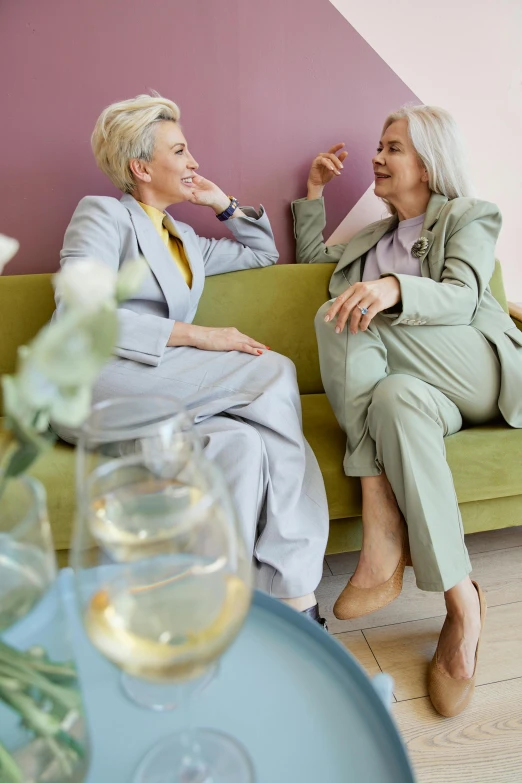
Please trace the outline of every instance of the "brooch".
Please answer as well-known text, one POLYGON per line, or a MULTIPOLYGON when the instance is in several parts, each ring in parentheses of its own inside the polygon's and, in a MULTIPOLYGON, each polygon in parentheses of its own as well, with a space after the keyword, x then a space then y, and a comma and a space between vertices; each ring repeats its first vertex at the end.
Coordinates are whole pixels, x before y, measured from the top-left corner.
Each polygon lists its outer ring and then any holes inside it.
POLYGON ((415 258, 419 258, 427 251, 429 244, 429 240, 425 237, 421 237, 414 242, 411 248, 411 253, 415 258))

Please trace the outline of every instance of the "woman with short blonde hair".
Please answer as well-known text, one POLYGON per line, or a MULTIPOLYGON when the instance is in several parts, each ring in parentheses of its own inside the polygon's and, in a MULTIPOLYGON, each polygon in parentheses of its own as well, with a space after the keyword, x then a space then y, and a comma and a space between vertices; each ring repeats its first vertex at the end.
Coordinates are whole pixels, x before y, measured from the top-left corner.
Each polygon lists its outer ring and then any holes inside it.
MULTIPOLYGON (((86 257, 96 257, 115 270, 128 260, 143 254, 151 269, 140 290, 119 308, 119 338, 115 357, 102 373, 94 390, 94 401, 129 395, 170 395, 184 402, 204 442, 206 453, 221 465, 230 486, 247 545, 254 556, 256 585, 322 624, 314 592, 321 578, 329 521, 324 486, 317 461, 302 433, 300 397, 293 363, 235 328, 210 328, 192 324, 207 276, 274 264, 278 257, 270 224, 263 208, 239 207, 237 200, 200 175, 179 123, 180 111, 175 103, 155 93, 112 104, 101 113, 91 138, 97 165, 124 194, 121 199, 91 195, 81 199, 65 235, 60 264, 65 265, 86 257), (211 209, 230 230, 233 238, 212 239, 198 236, 190 226, 173 219, 166 207, 185 202, 211 209)), ((57 433, 67 440, 74 440, 75 433, 61 429, 57 433)))
POLYGON ((132 193, 136 183, 129 163, 134 159, 141 159, 148 162, 152 161, 155 142, 155 129, 158 123, 164 121, 180 122, 180 110, 174 102, 161 96, 154 91, 152 95, 142 95, 110 105, 102 112, 97 121, 91 137, 91 143, 97 165, 116 187, 124 193, 132 193))
POLYGON ((444 592, 447 615, 429 672, 429 693, 434 706, 444 716, 456 715, 469 703, 474 689, 478 644, 486 612, 485 596, 469 576, 471 569, 451 473, 445 457, 444 438, 466 425, 481 424, 502 416, 513 427, 522 427, 522 336, 488 288, 495 264, 495 245, 502 220, 496 205, 473 198, 459 134, 453 118, 441 108, 421 105, 405 107, 387 117, 373 162, 376 195, 384 201, 392 216, 367 226, 346 244, 325 246, 322 235, 325 223, 323 189, 336 175, 340 177, 347 154, 340 143, 314 158, 308 178, 308 196, 293 203, 298 262, 337 262, 330 284, 331 300, 322 305, 315 319, 323 383, 337 418, 347 437, 344 471, 349 476, 361 477, 362 493, 363 544, 357 569, 337 600, 333 611, 339 619, 356 618, 384 607, 400 595, 405 566, 413 564, 419 589, 444 592))

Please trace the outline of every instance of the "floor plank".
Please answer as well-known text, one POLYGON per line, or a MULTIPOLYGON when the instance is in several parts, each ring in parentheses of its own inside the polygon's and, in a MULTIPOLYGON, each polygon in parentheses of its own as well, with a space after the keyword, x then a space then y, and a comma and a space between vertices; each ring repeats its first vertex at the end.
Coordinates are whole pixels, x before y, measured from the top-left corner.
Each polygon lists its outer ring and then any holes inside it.
POLYGON ((369 676, 371 677, 382 672, 362 632, 360 631, 353 631, 339 634, 335 636, 354 656, 366 671, 369 676))
MULTIPOLYGON (((465 541, 470 555, 485 552, 489 552, 516 546, 522 546, 522 526, 518 526, 499 530, 489 531, 465 535, 465 541)), ((359 556, 359 552, 350 552, 326 556, 326 560, 333 575, 352 574, 355 570, 359 556)))
POLYGON ((329 623, 330 629, 348 648, 372 676, 381 668, 394 676, 397 700, 391 708, 406 743, 420 783, 522 783, 522 612, 522 527, 468 535, 466 541, 473 566, 473 576, 485 591, 489 607, 477 674, 478 684, 472 703, 462 715, 450 720, 438 717, 426 695, 426 667, 434 652, 445 612, 443 595, 417 590, 412 569, 406 569, 403 592, 397 601, 380 611, 354 621, 341 622, 333 618, 332 605, 357 564, 358 553, 327 556, 328 570, 317 592, 321 608, 329 623))
POLYGON ((327 562, 326 557, 323 561, 323 577, 332 575, 332 572, 327 562))
POLYGON ((355 571, 359 557, 359 551, 350 552, 325 556, 326 560, 333 575, 346 574, 346 575, 351 574, 355 571))
MULTIPOLYGON (((330 632, 335 633, 352 630, 358 630, 428 618, 445 614, 445 607, 442 593, 432 593, 421 591, 416 587, 413 569, 406 568, 402 595, 388 607, 356 620, 340 621, 333 616, 332 608, 336 599, 348 580, 348 575, 339 575, 323 578, 316 592, 323 615, 327 620, 330 632)), ((479 582, 486 595, 489 607, 522 600, 522 547, 512 547, 492 552, 483 552, 471 555, 474 579, 479 582)))
MULTIPOLYGON (((427 696, 427 665, 433 656, 444 618, 438 617, 366 630, 364 636, 381 669, 392 676, 395 682, 394 693, 398 701, 427 696)), ((480 657, 477 672, 477 684, 485 684, 522 677, 522 602, 489 608, 480 648, 480 657)))
POLYGON ((513 547, 522 547, 522 526, 518 526, 499 530, 488 531, 466 535, 465 540, 470 556, 482 552, 490 552, 513 547))
POLYGON ((522 776, 522 678, 510 681, 480 686, 476 690, 472 703, 461 715, 451 719, 442 718, 434 711, 428 698, 405 701, 392 705, 392 712, 404 739, 419 783, 505 783, 520 783, 522 776))

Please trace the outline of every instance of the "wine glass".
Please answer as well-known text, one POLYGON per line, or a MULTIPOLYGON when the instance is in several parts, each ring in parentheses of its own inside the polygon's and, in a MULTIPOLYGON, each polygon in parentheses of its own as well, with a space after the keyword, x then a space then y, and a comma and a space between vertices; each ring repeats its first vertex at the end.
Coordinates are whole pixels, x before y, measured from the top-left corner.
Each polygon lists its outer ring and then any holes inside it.
POLYGON ((5 480, 0 492, 0 633, 26 615, 36 604, 52 583, 56 575, 56 565, 54 549, 49 522, 47 517, 45 493, 41 484, 28 476, 23 475, 5 480))
MULTIPOLYGON (((125 401, 92 413, 78 444, 78 510, 71 555, 85 628, 94 645, 132 679, 131 695, 142 680, 141 703, 150 688, 154 694, 150 707, 158 707, 158 689, 165 693, 169 685, 181 683, 188 699, 191 682, 204 675, 237 636, 251 603, 251 570, 224 480, 216 467, 207 461, 181 407, 167 415, 169 401, 139 399, 131 415, 124 413, 125 401)), ((254 780, 250 761, 242 746, 229 736, 206 728, 171 736, 150 751, 137 769, 135 783, 250 783, 254 780)))
MULTIPOLYGON (((89 477, 102 463, 133 453, 147 453, 149 461, 156 452, 161 460, 167 461, 175 454, 196 455, 202 450, 192 427, 192 421, 182 403, 173 398, 156 395, 152 397, 122 397, 106 400, 96 404, 84 425, 77 451, 77 495, 79 504, 89 477)), ((141 706, 158 711, 167 711, 175 708, 187 697, 187 689, 194 693, 202 691, 213 679, 217 670, 217 664, 208 667, 202 675, 181 688, 180 684, 174 684, 167 688, 135 677, 122 670, 121 686, 130 699, 141 706)))

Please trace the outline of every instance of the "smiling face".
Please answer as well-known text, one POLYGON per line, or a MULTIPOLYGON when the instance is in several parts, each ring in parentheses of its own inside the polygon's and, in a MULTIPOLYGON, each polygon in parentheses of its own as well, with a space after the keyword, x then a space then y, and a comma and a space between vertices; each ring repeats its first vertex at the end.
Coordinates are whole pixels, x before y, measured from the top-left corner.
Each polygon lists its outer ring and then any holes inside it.
POLYGON ((171 121, 160 121, 155 128, 155 141, 153 158, 150 162, 142 161, 132 161, 131 165, 136 181, 136 197, 146 203, 159 204, 166 206, 190 200, 193 187, 192 178, 199 166, 188 150, 187 142, 178 123, 171 121))
POLYGON ((391 123, 384 133, 381 140, 376 154, 372 160, 375 177, 375 195, 385 199, 400 212, 400 205, 424 202, 430 195, 427 172, 420 160, 409 136, 407 120, 404 118, 391 123))

